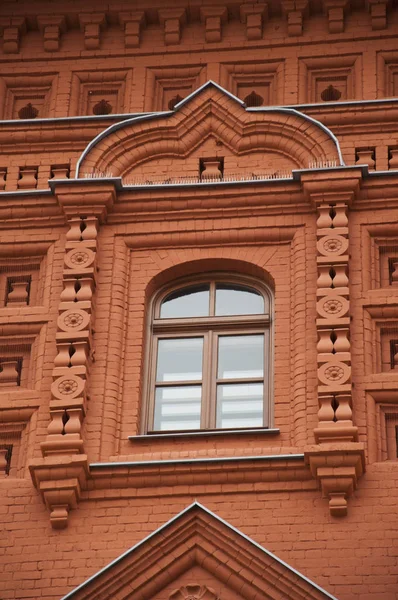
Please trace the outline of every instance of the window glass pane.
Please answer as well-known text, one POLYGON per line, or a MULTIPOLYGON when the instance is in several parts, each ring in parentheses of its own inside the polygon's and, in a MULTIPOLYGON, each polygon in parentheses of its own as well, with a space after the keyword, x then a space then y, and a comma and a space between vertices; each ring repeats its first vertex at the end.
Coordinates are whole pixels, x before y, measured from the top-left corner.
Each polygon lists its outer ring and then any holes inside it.
POLYGON ((154 430, 179 430, 200 429, 201 399, 201 386, 177 386, 175 387, 159 387, 156 389, 155 402, 154 425, 154 430))
POLYGON ((178 339, 160 339, 158 343, 158 351, 156 381, 161 382, 200 380, 202 379, 203 338, 180 338, 178 339))
POLYGON ((264 373, 264 335, 244 335, 240 336, 219 336, 218 361, 218 379, 252 378, 263 377, 264 373))
POLYGON ((229 384, 217 385, 217 428, 230 428, 259 427, 263 427, 263 384, 252 383, 250 384, 229 384))
POLYGON ((172 293, 165 298, 161 305, 160 318, 173 318, 200 317, 209 315, 209 284, 188 287, 172 293))
POLYGON ((262 295, 254 289, 228 284, 217 284, 216 289, 216 299, 215 316, 262 314, 265 312, 264 299, 262 295))

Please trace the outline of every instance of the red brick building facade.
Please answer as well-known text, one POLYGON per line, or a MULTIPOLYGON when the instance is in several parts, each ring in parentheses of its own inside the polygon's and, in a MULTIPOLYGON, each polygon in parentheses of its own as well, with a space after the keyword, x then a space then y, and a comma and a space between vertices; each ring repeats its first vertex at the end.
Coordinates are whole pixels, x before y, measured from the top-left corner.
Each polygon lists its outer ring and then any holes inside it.
POLYGON ((397 494, 398 470, 398 117, 398 9, 392 0, 271 0, 267 2, 176 0, 163 7, 161 2, 65 2, 3 0, 0 9, 0 430, 1 600, 30 598, 198 600, 285 599, 395 600, 398 596, 397 494))

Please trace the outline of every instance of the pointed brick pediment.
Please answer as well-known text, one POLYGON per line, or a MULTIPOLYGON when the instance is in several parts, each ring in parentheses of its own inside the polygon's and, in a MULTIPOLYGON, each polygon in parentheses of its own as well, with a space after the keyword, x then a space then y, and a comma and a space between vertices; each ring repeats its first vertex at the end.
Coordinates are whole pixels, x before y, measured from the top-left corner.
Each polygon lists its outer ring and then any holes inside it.
MULTIPOLYGON (((209 157, 225 156, 225 162, 248 171, 247 155, 251 155, 252 163, 273 168, 279 171, 307 168, 314 164, 341 165, 342 159, 337 140, 327 128, 316 120, 290 108, 268 107, 248 109, 243 102, 213 82, 209 82, 175 105, 173 110, 138 116, 113 125, 99 135, 89 144, 79 160, 77 172, 79 177, 98 177, 105 173, 117 177, 129 178, 140 176, 144 181, 163 170, 166 175, 198 173, 199 164, 192 169, 192 160, 209 157), (208 146, 202 146, 207 140, 208 146)), ((235 175, 231 170, 226 176, 235 175)))
POLYGON ((129 600, 136 598, 142 600, 256 600, 262 599, 277 600, 334 600, 332 596, 234 528, 199 504, 195 503, 110 564, 66 596, 63 600, 129 600))

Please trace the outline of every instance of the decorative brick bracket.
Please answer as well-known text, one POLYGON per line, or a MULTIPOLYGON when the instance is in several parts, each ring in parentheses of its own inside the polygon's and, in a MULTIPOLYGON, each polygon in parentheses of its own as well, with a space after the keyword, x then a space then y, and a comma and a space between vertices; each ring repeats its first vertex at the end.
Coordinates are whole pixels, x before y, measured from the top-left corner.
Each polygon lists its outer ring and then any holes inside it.
POLYGON ((309 5, 308 0, 282 0, 282 11, 286 14, 288 26, 288 36, 298 36, 302 35, 303 31, 303 21, 304 17, 308 14, 309 9, 309 5))
POLYGON ((165 45, 179 44, 181 39, 181 31, 183 26, 186 22, 186 13, 185 9, 173 9, 165 9, 159 10, 159 20, 164 28, 164 39, 165 45))
POLYGON ((64 16, 54 15, 48 15, 44 16, 38 15, 38 23, 39 27, 42 32, 44 41, 44 50, 48 52, 59 51, 61 32, 66 32, 66 21, 64 16))
POLYGON ((212 43, 221 41, 222 37, 222 24, 228 21, 228 12, 226 7, 211 7, 207 6, 205 7, 201 7, 200 11, 201 19, 205 24, 205 36, 206 42, 212 43))
POLYGON ((106 21, 105 14, 101 13, 92 13, 88 14, 80 14, 79 17, 80 26, 84 33, 84 42, 86 50, 94 50, 100 48, 100 31, 106 26, 106 21))
POLYGON ((45 504, 50 511, 50 520, 51 524, 54 529, 62 529, 67 527, 69 511, 76 507, 81 495, 81 491, 85 488, 89 472, 88 461, 86 455, 73 455, 69 456, 46 457, 42 459, 35 459, 29 466, 32 479, 35 486, 40 493, 45 504))
POLYGON ((19 53, 20 36, 26 32, 26 25, 25 18, 21 17, 10 17, 6 18, 0 19, 0 30, 2 30, 3 44, 3 52, 7 54, 19 53))
POLYGON ((124 27, 125 39, 125 48, 135 48, 140 46, 141 38, 141 32, 146 23, 144 11, 136 11, 134 12, 126 12, 120 13, 119 17, 119 21, 122 27, 124 27))
POLYGON ((246 36, 249 41, 262 39, 263 30, 263 26, 268 16, 268 5, 264 3, 258 4, 242 4, 240 7, 240 18, 242 23, 246 24, 246 36))
POLYGON ((358 480, 365 470, 365 454, 363 444, 358 443, 334 444, 309 445, 305 450, 305 461, 309 465, 312 475, 318 482, 323 494, 329 501, 329 505, 330 515, 338 517, 347 515, 347 500, 353 493, 357 486, 358 480))
POLYGON ((367 5, 371 18, 371 25, 373 30, 381 30, 387 28, 387 11, 391 3, 391 0, 367 0, 367 5))
POLYGON ((82 215, 96 217, 100 223, 105 222, 107 216, 112 208, 116 198, 116 192, 115 183, 98 179, 93 180, 91 179, 75 180, 71 179, 69 180, 50 180, 49 185, 67 217, 72 218, 80 217, 82 215))
POLYGON ((345 14, 349 7, 349 0, 323 0, 323 4, 325 13, 327 14, 329 31, 331 33, 340 33, 344 31, 344 20, 345 14))

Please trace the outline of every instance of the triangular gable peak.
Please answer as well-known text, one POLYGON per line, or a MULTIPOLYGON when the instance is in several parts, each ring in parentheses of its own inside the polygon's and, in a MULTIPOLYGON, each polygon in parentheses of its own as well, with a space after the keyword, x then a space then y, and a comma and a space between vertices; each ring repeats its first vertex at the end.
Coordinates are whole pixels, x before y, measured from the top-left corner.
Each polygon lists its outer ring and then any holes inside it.
POLYGON ((247 109, 242 101, 212 82, 208 82, 176 105, 172 111, 142 115, 113 125, 96 137, 88 146, 78 162, 77 177, 106 176, 123 177, 125 183, 155 183, 175 177, 196 179, 206 168, 206 160, 210 165, 210 173, 217 179, 217 169, 221 169, 224 179, 239 179, 290 174, 293 169, 308 168, 312 166, 337 166, 343 164, 337 140, 327 128, 315 120, 293 109, 277 108, 247 109))
POLYGON ((324 590, 198 503, 194 503, 173 519, 125 553, 66 596, 62 600, 130 600, 134 599, 173 600, 220 600, 224 598, 246 600, 275 600, 337 600, 324 590))

